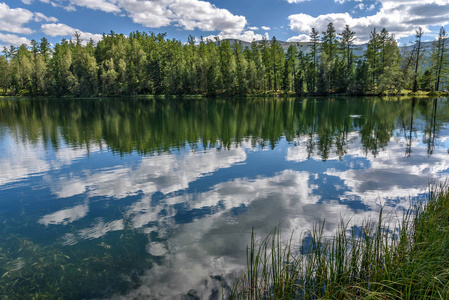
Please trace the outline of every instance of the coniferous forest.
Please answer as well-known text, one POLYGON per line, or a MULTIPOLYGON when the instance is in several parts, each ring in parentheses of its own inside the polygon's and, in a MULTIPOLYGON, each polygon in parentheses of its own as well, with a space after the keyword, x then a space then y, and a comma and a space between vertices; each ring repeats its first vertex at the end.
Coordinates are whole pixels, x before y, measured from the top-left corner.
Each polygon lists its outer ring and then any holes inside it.
POLYGON ((83 41, 79 33, 75 34, 72 40, 63 40, 52 47, 45 37, 38 42, 33 40, 30 46, 4 48, 4 55, 0 57, 0 92, 5 95, 51 96, 74 96, 78 97, 157 94, 186 95, 244 95, 274 93, 321 95, 335 93, 362 95, 367 94, 400 93, 402 89, 437 91, 444 90, 449 67, 447 35, 443 26, 425 60, 423 53, 422 28, 416 29, 416 42, 406 50, 401 50, 392 34, 385 29, 371 31, 370 38, 365 50, 359 55, 355 54, 355 34, 347 24, 342 33, 337 33, 333 23, 329 23, 326 30, 320 33, 313 28, 310 34, 310 42, 291 44, 286 50, 274 36, 271 40, 254 41, 247 48, 239 41, 221 40, 217 38, 197 41, 191 36, 186 44, 174 39, 170 40, 163 34, 132 32, 129 36, 114 33, 104 34, 102 40, 97 43, 83 41))

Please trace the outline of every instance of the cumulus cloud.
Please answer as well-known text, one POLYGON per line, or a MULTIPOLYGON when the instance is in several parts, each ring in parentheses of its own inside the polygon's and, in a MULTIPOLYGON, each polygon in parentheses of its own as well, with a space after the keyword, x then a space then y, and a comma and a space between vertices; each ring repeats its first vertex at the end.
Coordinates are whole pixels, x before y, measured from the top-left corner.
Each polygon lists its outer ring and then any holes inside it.
POLYGON ((254 30, 252 31, 259 30, 259 27, 255 26, 251 26, 253 27, 248 27, 249 30, 254 30))
POLYGON ((198 29, 202 31, 219 31, 217 35, 223 38, 227 37, 244 39, 249 41, 254 38, 259 39, 263 37, 260 35, 255 35, 252 31, 257 29, 246 29, 247 21, 245 17, 240 15, 235 15, 226 9, 220 8, 206 1, 196 0, 100 0, 57 0, 57 2, 46 0, 40 1, 56 6, 60 6, 72 10, 76 7, 85 7, 90 9, 101 10, 105 12, 125 14, 132 19, 134 23, 140 24, 147 27, 156 28, 172 25, 188 30, 193 30, 198 29))
POLYGON ((120 8, 115 5, 116 4, 110 3, 113 1, 101 0, 70 0, 71 4, 79 6, 89 8, 89 9, 100 10, 107 12, 121 12, 120 8))
POLYGON ((310 0, 287 0, 288 3, 299 3, 308 1, 312 1, 310 0))
POLYGON ((269 35, 266 33, 265 35, 257 34, 254 31, 250 30, 246 30, 246 31, 234 33, 228 33, 230 34, 224 33, 220 33, 217 35, 211 35, 206 37, 206 39, 210 39, 213 40, 216 36, 220 38, 221 39, 235 39, 250 42, 254 40, 260 40, 265 37, 267 39, 269 39, 269 35))
POLYGON ((271 28, 267 26, 262 26, 261 29, 264 30, 270 30, 271 28))
POLYGON ((24 25, 32 20, 34 16, 33 12, 26 9, 20 8, 11 8, 5 3, 0 3, 0 30, 8 32, 25 34, 29 34, 34 33, 32 29, 28 27, 24 27, 24 25))
MULTIPOLYGON (((342 198, 351 199, 360 199, 367 207, 372 207, 381 200, 395 199, 399 201, 394 205, 406 208, 411 197, 426 193, 428 187, 422 182, 437 182, 444 179, 445 170, 449 169, 449 163, 446 158, 448 153, 442 148, 429 157, 427 145, 422 142, 425 138, 421 131, 412 142, 413 154, 410 158, 404 155, 405 151, 404 145, 409 141, 404 137, 391 137, 388 146, 375 155, 367 153, 363 149, 362 141, 359 132, 348 132, 349 147, 345 151, 345 156, 351 159, 350 168, 340 170, 330 167, 323 174, 336 178, 344 182, 343 186, 347 188, 342 198)), ((309 155, 309 137, 303 136, 295 140, 296 146, 288 148, 286 160, 300 163, 307 160, 321 161, 321 154, 317 151, 309 155)), ((329 153, 328 161, 336 161, 340 160, 337 149, 333 148, 329 153)))
POLYGON ((45 216, 40 219, 38 223, 48 226, 49 225, 66 225, 73 222, 83 218, 87 215, 89 211, 89 207, 86 203, 82 205, 79 205, 72 208, 64 209, 51 214, 45 216))
POLYGON ((1 41, 10 45, 18 46, 24 44, 30 45, 31 41, 25 37, 20 37, 16 35, 12 34, 6 34, 0 33, 0 41, 1 41))
MULTIPOLYGON (((305 34, 310 33, 311 29, 315 28, 319 31, 324 31, 328 23, 333 22, 337 32, 341 32, 347 23, 356 33, 358 38, 357 43, 363 43, 369 41, 369 33, 375 28, 385 28, 398 38, 400 38, 414 35, 415 29, 419 26, 423 27, 427 32, 429 26, 443 26, 449 23, 447 16, 449 12, 449 0, 406 0, 402 1, 386 0, 379 0, 381 7, 378 12, 370 16, 354 18, 348 13, 335 13, 320 15, 316 17, 301 13, 289 16, 290 25, 290 29, 297 32, 305 34)), ((371 6, 362 6, 368 10, 375 8, 371 6)))
POLYGON ((290 37, 291 38, 287 39, 287 42, 309 42, 310 40, 310 39, 309 35, 305 34, 301 34, 296 36, 290 37))
MULTIPOLYGON (((59 20, 53 17, 49 17, 42 13, 38 12, 32 12, 26 9, 20 8, 11 8, 5 3, 0 3, 0 38, 0 42, 8 47, 10 45, 18 46, 24 44, 30 44, 31 41, 28 38, 11 33, 25 34, 26 35, 31 34, 34 32, 31 28, 26 26, 26 24, 32 21, 37 22, 56 22, 59 20), (8 33, 1 33, 2 32, 10 32, 8 33)), ((31 4, 33 2, 30 0, 24 0, 23 3, 27 4, 31 4)))
POLYGON ((78 31, 81 35, 81 39, 85 41, 87 41, 91 39, 95 41, 98 41, 102 39, 102 35, 100 34, 95 34, 87 32, 82 31, 61 23, 50 23, 48 24, 43 24, 41 27, 41 31, 45 33, 45 34, 53 37, 60 36, 71 36, 71 37, 78 31))
POLYGON ((48 17, 42 13, 38 12, 35 13, 34 21, 39 22, 45 21, 46 22, 57 22, 58 20, 57 18, 53 17, 48 17))
POLYGON ((61 7, 67 11, 74 11, 76 10, 75 6, 85 7, 91 9, 95 10, 99 10, 110 13, 118 13, 122 10, 117 6, 110 0, 56 0, 52 1, 48 0, 39 0, 44 3, 50 4, 54 7, 61 7))
POLYGON ((76 11, 76 7, 72 5, 67 5, 69 6, 65 6, 64 9, 65 10, 69 12, 74 11, 76 11))
POLYGON ((206 153, 193 153, 183 156, 181 160, 175 156, 171 155, 155 156, 144 159, 137 169, 132 169, 127 167, 121 168, 108 169, 84 179, 77 177, 72 177, 68 178, 62 177, 57 180, 48 178, 48 182, 52 182, 52 191, 59 197, 70 197, 88 192, 89 197, 100 196, 114 197, 118 199, 138 194, 143 191, 147 196, 157 191, 168 194, 187 188, 190 183, 219 169, 228 168, 235 164, 244 162, 246 158, 246 154, 242 147, 222 152, 216 151, 210 151, 206 153), (147 174, 149 170, 156 170, 150 175, 147 174))

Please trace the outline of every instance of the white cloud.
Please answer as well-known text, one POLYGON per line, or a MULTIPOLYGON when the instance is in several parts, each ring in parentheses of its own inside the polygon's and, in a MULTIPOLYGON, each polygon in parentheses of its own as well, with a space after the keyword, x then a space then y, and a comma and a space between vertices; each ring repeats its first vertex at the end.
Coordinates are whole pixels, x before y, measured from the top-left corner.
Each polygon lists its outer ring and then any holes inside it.
MULTIPOLYGON (((3 150, 2 157, 0 160, 0 168, 2 171, 2 175, 0 178, 0 187, 12 183, 28 178, 36 176, 40 176, 51 169, 49 163, 44 160, 44 151, 40 148, 26 142, 23 144, 17 144, 12 141, 14 141, 12 137, 8 137, 2 140, 2 144, 10 146, 3 150)), ((10 44, 14 44, 14 39, 6 39, 5 41, 10 44)), ((3 34, 0 34, 0 40, 3 40, 3 34)))
POLYGON ((132 18, 134 22, 145 26, 155 28, 169 25, 173 25, 181 27, 187 30, 193 30, 197 28, 203 31, 219 31, 225 34, 230 34, 241 33, 244 29, 247 23, 246 17, 242 16, 234 15, 226 9, 219 8, 209 2, 196 0, 166 0, 150 1, 128 0, 116 0, 117 5, 125 11, 132 18))
POLYGON ((155 156, 143 159, 138 168, 134 169, 124 167, 103 170, 99 173, 91 175, 84 179, 80 177, 72 177, 68 178, 62 177, 57 180, 50 178, 47 181, 52 182, 51 186, 52 191, 59 197, 70 197, 88 192, 89 197, 100 196, 114 197, 118 199, 144 192, 147 196, 157 191, 167 194, 187 188, 190 183, 219 169, 228 168, 235 164, 245 161, 246 157, 245 151, 241 148, 237 148, 226 151, 218 151, 214 150, 206 153, 193 153, 183 156, 181 160, 175 156, 171 155, 167 155, 155 156), (154 170, 151 176, 147 174, 149 170, 154 170))
POLYGON ((366 8, 367 11, 371 11, 375 9, 375 4, 371 4, 370 6, 366 8))
MULTIPOLYGON (((334 13, 322 15, 315 17, 305 14, 297 14, 289 16, 290 25, 290 29, 299 33, 308 34, 312 28, 316 28, 320 32, 325 30, 328 23, 333 22, 337 32, 341 32, 347 23, 353 31, 355 31, 358 38, 357 42, 362 43, 367 42, 369 38, 369 33, 375 28, 381 29, 385 28, 397 38, 400 38, 414 35, 415 29, 419 26, 423 27, 428 32, 428 26, 443 26, 449 23, 447 16, 449 13, 449 0, 406 0, 402 1, 388 0, 380 0, 381 7, 379 11, 373 15, 364 17, 354 18, 348 13, 334 13)), ((369 6, 367 10, 372 10, 375 6, 369 6)))
POLYGON ((118 220, 106 223, 104 223, 101 219, 100 222, 99 222, 93 226, 94 227, 84 229, 77 232, 77 236, 82 239, 95 239, 105 235, 107 233, 113 231, 119 231, 124 229, 124 224, 123 220, 118 220))
POLYGON ((86 202, 85 204, 76 206, 75 207, 61 210, 43 217, 37 222, 47 226, 50 225, 66 225, 73 222, 83 218, 89 213, 89 207, 86 202))
POLYGON ((261 29, 263 30, 267 30, 265 31, 272 29, 270 27, 266 26, 262 26, 261 29))
POLYGON ((48 0, 39 0, 54 6, 61 6, 68 10, 73 10, 78 6, 115 13, 123 13, 131 18, 133 22, 147 27, 158 28, 171 25, 180 27, 186 30, 193 30, 197 29, 208 32, 215 31, 219 31, 218 36, 223 37, 241 38, 249 41, 254 38, 259 39, 263 36, 255 35, 251 31, 256 29, 245 30, 247 23, 246 17, 239 15, 235 15, 226 9, 219 8, 207 1, 195 0, 99 0, 60 0, 56 3, 48 0))
POLYGON ((288 3, 298 3, 310 1, 312 0, 287 0, 288 3))
POLYGON ((30 5, 32 2, 32 0, 22 0, 23 3, 27 5, 30 5))
POLYGON ((20 8, 11 9, 8 5, 4 3, 0 3, 0 31, 12 32, 13 33, 29 34, 34 33, 32 29, 28 27, 24 27, 24 25, 32 20, 34 16, 33 12, 26 9, 20 8))
MULTIPOLYGON (((78 159, 99 151, 99 147, 94 146, 87 149, 75 149, 71 147, 66 148, 62 147, 55 153, 56 159, 49 161, 45 160, 46 147, 41 139, 35 144, 28 142, 20 132, 18 128, 14 130, 10 129, 11 136, 5 138, 0 141, 3 145, 9 145, 2 150, 2 157, 0 160, 0 170, 2 170, 2 175, 0 178, 0 190, 4 185, 19 182, 25 178, 43 176, 47 172, 51 170, 60 170, 64 165, 69 165, 78 159), (23 139, 23 143, 16 143, 16 141, 23 139)), ((26 40, 19 40, 24 38, 18 38, 17 46, 23 43, 28 44, 32 41, 26 40)), ((13 38, 5 39, 7 43, 14 44, 15 35, 13 38)), ((0 32, 0 40, 2 40, 2 35, 0 32)))
MULTIPOLYGON (((366 205, 371 207, 380 200, 391 199, 397 199, 402 202, 396 205, 406 208, 410 197, 425 193, 428 188, 423 182, 436 182, 445 179, 444 171, 449 169, 449 163, 446 158, 447 154, 445 150, 436 152, 429 157, 427 151, 427 145, 423 144, 424 137, 421 132, 412 142, 413 153, 412 157, 406 157, 404 146, 407 142, 406 138, 394 136, 388 141, 388 146, 374 156, 364 151, 360 134, 354 131, 348 133, 348 140, 351 141, 344 155, 352 160, 349 169, 341 171, 329 167, 324 174, 340 179, 348 189, 344 194, 346 199, 359 199, 366 205), (359 159, 360 165, 356 166, 359 159)), ((286 157, 287 161, 303 162, 309 159, 316 162, 322 160, 318 149, 309 157, 309 137, 303 136, 295 140, 296 146, 288 148, 286 157)), ((328 161, 335 161, 340 160, 335 147, 329 151, 328 161)), ((315 135, 314 140, 319 138, 315 135)))
POLYGON ((100 0, 70 0, 71 4, 96 10, 101 10, 107 12, 119 12, 121 11, 119 7, 112 3, 114 1, 100 0))
POLYGON ((45 34, 53 37, 58 36, 62 36, 73 35, 75 32, 77 30, 67 25, 61 23, 55 24, 57 23, 54 23, 50 24, 42 24, 41 29, 45 34))
POLYGON ((48 17, 42 13, 38 12, 35 13, 34 21, 39 22, 45 21, 46 22, 57 22, 58 20, 57 18, 53 17, 48 17))
POLYGON ((65 6, 64 9, 65 10, 69 12, 76 11, 76 7, 72 5, 67 5, 69 6, 65 6))
POLYGON ((16 35, 12 34, 6 34, 0 33, 0 41, 1 41, 10 45, 18 46, 24 44, 30 45, 31 41, 25 37, 20 37, 16 35))
POLYGON ((287 42, 309 42, 310 40, 310 39, 309 35, 305 34, 301 34, 296 36, 290 37, 291 38, 287 39, 287 42))
POLYGON ((81 35, 81 39, 85 41, 89 41, 91 39, 97 42, 98 41, 102 39, 102 35, 100 34, 95 34, 87 32, 82 31, 61 23, 52 23, 48 24, 43 24, 41 27, 42 32, 43 32, 47 35, 54 37, 59 36, 68 36, 73 37, 74 33, 78 31, 81 35))
MULTIPOLYGON (((20 8, 11 8, 5 3, 0 3, 0 32, 6 32, 24 34, 26 35, 31 34, 35 31, 24 25, 32 21, 37 22, 57 22, 58 20, 53 17, 49 17, 39 12, 34 13, 26 9, 20 8)), ((0 33, 0 41, 8 45, 12 45, 17 46, 23 44, 30 44, 31 41, 28 38, 19 36, 12 34, 0 33)), ((23 3, 27 4, 31 4, 33 2, 30 0, 24 0, 23 3)))
POLYGON ((259 27, 255 26, 251 26, 253 27, 248 27, 249 30, 254 30, 252 31, 259 30, 259 27))
POLYGON ((260 40, 264 37, 267 39, 269 39, 268 33, 264 34, 266 35, 257 34, 253 31, 252 30, 248 30, 238 33, 232 33, 228 34, 224 33, 221 33, 217 35, 211 35, 205 38, 213 40, 215 36, 217 36, 221 39, 235 39, 250 42, 254 40, 260 40))
POLYGON ((57 0, 53 1, 47 0, 39 0, 44 3, 50 4, 54 7, 60 7, 68 11, 76 11, 75 5, 76 6, 84 7, 95 10, 99 10, 110 13, 117 13, 121 12, 121 9, 113 3, 116 0, 57 0))

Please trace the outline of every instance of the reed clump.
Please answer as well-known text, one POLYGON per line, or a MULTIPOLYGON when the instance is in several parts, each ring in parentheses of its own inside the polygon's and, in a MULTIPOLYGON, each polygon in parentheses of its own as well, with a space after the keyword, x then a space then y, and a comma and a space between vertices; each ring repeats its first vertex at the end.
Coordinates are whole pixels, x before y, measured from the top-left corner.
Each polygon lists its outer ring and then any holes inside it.
POLYGON ((449 299, 449 188, 447 184, 437 187, 433 187, 425 200, 415 204, 397 220, 392 222, 393 216, 384 217, 382 210, 377 221, 365 220, 359 228, 342 221, 333 237, 324 237, 323 232, 325 223, 321 222, 311 230, 304 233, 301 240, 309 242, 300 246, 295 246, 291 237, 286 241, 282 240, 280 228, 275 228, 264 240, 257 240, 253 231, 247 250, 247 268, 228 291, 228 298, 233 299, 449 299))

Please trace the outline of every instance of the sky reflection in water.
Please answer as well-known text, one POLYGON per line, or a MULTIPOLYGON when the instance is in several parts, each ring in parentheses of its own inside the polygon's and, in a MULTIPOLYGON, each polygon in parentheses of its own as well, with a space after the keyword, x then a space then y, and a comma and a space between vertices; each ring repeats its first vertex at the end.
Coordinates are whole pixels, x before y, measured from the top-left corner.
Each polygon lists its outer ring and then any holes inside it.
POLYGON ((112 233, 121 233, 129 225, 146 241, 142 246, 154 264, 140 275, 141 285, 130 290, 103 293, 105 297, 124 298, 147 295, 158 298, 179 297, 195 288, 197 295, 210 295, 222 288, 217 276, 237 272, 245 262, 245 251, 252 227, 262 237, 281 222, 286 236, 293 231, 298 235, 322 219, 326 220, 325 234, 331 235, 341 218, 354 217, 354 221, 375 217, 383 204, 398 213, 409 206, 410 200, 426 193, 428 182, 446 178, 449 167, 449 107, 447 99, 421 100, 342 99, 335 100, 295 99, 200 100, 178 101, 117 99, 97 100, 0 100, 0 216, 4 234, 15 234, 38 243, 66 250, 78 247, 82 249, 107 241, 111 249, 124 242, 112 233))

